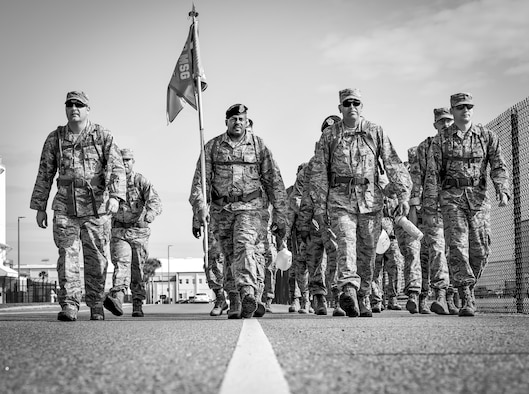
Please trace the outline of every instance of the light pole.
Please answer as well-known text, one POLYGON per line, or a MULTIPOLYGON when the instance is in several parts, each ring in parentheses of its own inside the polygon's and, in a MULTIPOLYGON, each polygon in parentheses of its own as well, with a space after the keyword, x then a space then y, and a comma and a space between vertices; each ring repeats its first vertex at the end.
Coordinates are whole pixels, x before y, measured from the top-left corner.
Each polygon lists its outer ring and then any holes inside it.
POLYGON ((22 216, 19 216, 17 219, 18 224, 17 227, 18 236, 17 245, 18 250, 17 254, 18 260, 18 272, 19 284, 20 282, 20 219, 26 218, 22 216))
POLYGON ((168 293, 167 297, 168 301, 168 304, 170 304, 170 264, 169 266, 170 258, 170 248, 174 245, 168 245, 167 251, 168 269, 167 288, 167 293, 168 293))

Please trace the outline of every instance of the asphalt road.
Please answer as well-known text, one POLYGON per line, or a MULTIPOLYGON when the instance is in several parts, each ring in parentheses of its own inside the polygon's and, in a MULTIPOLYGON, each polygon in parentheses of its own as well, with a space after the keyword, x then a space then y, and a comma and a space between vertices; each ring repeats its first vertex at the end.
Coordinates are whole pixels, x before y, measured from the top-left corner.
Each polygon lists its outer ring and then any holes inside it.
POLYGON ((125 316, 119 318, 107 313, 105 322, 89 321, 89 311, 82 307, 78 322, 60 322, 56 320, 57 306, 0 309, 0 393, 221 393, 278 393, 529 393, 529 315, 479 314, 473 318, 460 318, 456 316, 412 315, 405 311, 385 311, 370 318, 353 318, 289 314, 285 305, 273 305, 276 313, 252 320, 228 320, 225 315, 214 319, 208 315, 211 305, 191 305, 145 305, 145 318, 132 318, 130 305, 126 305, 125 316))

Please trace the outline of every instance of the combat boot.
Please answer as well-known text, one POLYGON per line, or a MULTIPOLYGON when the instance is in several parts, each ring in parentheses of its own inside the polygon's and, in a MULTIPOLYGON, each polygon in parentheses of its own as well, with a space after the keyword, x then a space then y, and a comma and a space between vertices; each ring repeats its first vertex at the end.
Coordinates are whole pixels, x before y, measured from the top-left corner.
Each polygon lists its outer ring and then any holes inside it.
POLYGON ((339 298, 339 303, 341 307, 345 312, 347 316, 352 317, 356 317, 360 315, 356 290, 353 285, 349 283, 343 286, 343 291, 339 298))
POLYGON ((144 317, 144 313, 142 309, 143 301, 141 300, 135 300, 137 299, 133 300, 133 306, 132 317, 144 317))
POLYGON ((256 310, 258 305, 255 295, 254 287, 250 286, 243 286, 240 291, 240 296, 242 304, 242 311, 241 316, 244 318, 251 318, 256 310))
POLYGON ((265 311, 268 313, 273 313, 272 308, 272 304, 273 298, 267 298, 265 306, 265 311))
POLYGON ((298 298, 293 298, 288 310, 290 314, 298 311, 300 308, 300 303, 298 298))
POLYGON ((318 315, 327 315, 327 311, 326 302, 325 298, 323 294, 316 294, 315 296, 314 294, 315 306, 315 314, 318 315))
POLYGON ((239 319, 241 318, 242 308, 240 294, 237 292, 230 292, 228 295, 230 303, 228 313, 227 311, 228 319, 239 319))
POLYGON ((372 317, 372 313, 370 301, 368 296, 359 296, 358 298, 358 302, 360 314, 360 317, 372 317))
POLYGON ((267 311, 266 309, 266 305, 263 303, 259 301, 257 301, 257 307, 254 313, 253 312, 253 317, 260 317, 264 316, 267 311))
POLYGON ((446 298, 446 289, 435 289, 435 297, 436 299, 432 302, 431 307, 430 307, 433 312, 440 315, 448 315, 449 311, 446 298))
POLYGON ((389 298, 387 308, 389 310, 402 310, 402 308, 398 303, 398 301, 396 296, 393 296, 389 298))
POLYGON ((334 303, 333 316, 346 316, 346 314, 344 310, 340 307, 339 300, 340 292, 337 288, 333 288, 332 292, 333 292, 334 303))
POLYGON ((210 312, 210 316, 220 316, 224 310, 228 309, 228 307, 223 289, 215 289, 214 291, 216 296, 213 309, 210 312))
POLYGON ((300 307, 298 311, 299 314, 306 314, 310 313, 311 305, 310 307, 310 302, 307 295, 300 297, 300 307))
POLYGON ((428 306, 426 302, 428 296, 427 292, 426 294, 420 293, 419 296, 419 313, 422 314, 431 314, 430 308, 428 306))
POLYGON ((122 306, 124 298, 124 293, 123 289, 118 291, 113 291, 109 292, 105 298, 103 305, 108 310, 113 314, 117 316, 123 316, 123 311, 122 306))
POLYGON ((58 320, 61 321, 75 321, 77 320, 78 308, 77 306, 70 304, 65 304, 61 306, 61 310, 58 314, 58 320))
POLYGON ((413 292, 413 291, 408 293, 408 300, 406 304, 406 309, 412 314, 418 313, 419 312, 418 308, 419 304, 419 293, 417 292, 413 292))
POLYGON ((446 296, 447 305, 448 309, 450 315, 458 315, 459 311, 459 308, 455 305, 454 296, 454 289, 450 287, 447 291, 446 296))
POLYGON ((469 316, 471 317, 475 315, 475 308, 470 288, 468 286, 458 287, 459 296, 462 302, 462 306, 458 314, 460 316, 469 316))
POLYGON ((382 301, 375 301, 372 305, 371 307, 372 313, 381 313, 384 309, 382 301))
POLYGON ((102 305, 97 305, 93 307, 90 307, 90 320, 104 320, 104 310, 102 305))

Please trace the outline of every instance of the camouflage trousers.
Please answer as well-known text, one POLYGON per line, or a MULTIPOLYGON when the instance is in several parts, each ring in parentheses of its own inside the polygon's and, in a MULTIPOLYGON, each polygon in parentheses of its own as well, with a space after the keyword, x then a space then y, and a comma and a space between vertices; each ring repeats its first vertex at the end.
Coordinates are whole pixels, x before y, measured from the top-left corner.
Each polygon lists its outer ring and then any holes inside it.
POLYGON ((336 273, 336 256, 337 252, 336 243, 332 240, 328 229, 317 230, 311 226, 310 233, 310 240, 307 246, 307 257, 309 281, 309 291, 311 295, 321 294, 327 295, 326 277, 328 276, 331 280, 331 285, 337 286, 336 273), (327 258, 324 260, 324 252, 327 258), (328 270, 332 272, 325 272, 328 270))
POLYGON ((268 298, 273 299, 275 296, 275 289, 277 268, 275 264, 275 258, 277 254, 275 247, 269 236, 268 221, 264 221, 261 235, 258 246, 259 259, 258 272, 258 277, 259 289, 258 296, 264 301, 268 298))
POLYGON ((298 253, 299 248, 298 247, 297 241, 292 242, 292 238, 290 236, 287 240, 287 246, 289 250, 292 254, 292 264, 288 271, 288 279, 289 297, 291 302, 296 298, 300 298, 301 296, 300 290, 296 278, 296 273, 295 266, 294 262, 298 253))
POLYGON ((60 305, 72 304, 79 307, 82 299, 82 294, 79 253, 82 247, 84 271, 85 298, 87 306, 92 307, 101 305, 103 297, 109 256, 109 248, 111 229, 111 216, 103 215, 98 218, 91 216, 78 218, 55 212, 53 222, 53 236, 59 255, 57 266, 59 284, 58 301, 60 305))
POLYGON ((204 270, 208 286, 212 290, 216 290, 223 289, 224 273, 224 257, 221 251, 220 246, 214 235, 215 230, 212 223, 210 223, 210 227, 208 233, 208 265, 204 264, 204 270))
POLYGON ((215 235, 219 242, 225 260, 224 269, 224 289, 228 292, 237 292, 244 286, 251 286, 258 292, 258 272, 261 268, 257 266, 262 262, 259 255, 258 245, 260 240, 260 235, 262 223, 262 212, 258 210, 232 211, 222 210, 212 212, 216 228, 216 233, 215 235))
POLYGON ((397 240, 395 238, 390 241, 389 248, 382 254, 378 254, 376 255, 372 286, 371 302, 374 303, 383 302, 384 296, 389 297, 396 297, 397 295, 399 267, 402 265, 401 262, 403 258, 400 252, 397 240), (387 273, 387 285, 384 280, 385 276, 384 273, 387 273))
POLYGON ((404 280, 405 284, 404 289, 405 294, 407 295, 411 292, 415 292, 420 293, 422 286, 422 276, 420 258, 420 240, 415 240, 400 226, 397 223, 394 227, 394 231, 397 239, 400 251, 404 259, 404 280))
POLYGON ((144 264, 148 256, 148 242, 151 231, 149 228, 112 228, 112 236, 110 244, 111 259, 114 266, 112 291, 117 291, 124 290, 130 287, 133 300, 144 300, 146 297, 146 288, 143 271, 144 264))
POLYGON ((463 204, 454 202, 442 206, 443 218, 445 223, 445 227, 449 233, 447 239, 449 243, 449 251, 448 262, 451 277, 455 287, 470 286, 474 286, 477 281, 480 277, 485 266, 490 252, 491 233, 490 232, 490 206, 487 202, 480 210, 470 210, 467 202, 463 204))
POLYGON ((437 217, 436 225, 432 226, 428 226, 423 223, 418 226, 425 236, 421 239, 420 252, 420 258, 422 281, 421 293, 427 295, 430 287, 433 289, 447 289, 449 285, 449 273, 445 250, 446 248, 443 225, 442 215, 438 212, 437 217))
POLYGON ((330 212, 331 229, 336 236, 337 242, 337 257, 338 287, 341 291, 346 284, 351 284, 358 292, 358 296, 366 296, 370 295, 373 276, 376 252, 376 246, 381 230, 382 211, 364 214, 358 213, 351 213, 340 210, 330 212))
POLYGON ((308 256, 308 245, 302 241, 301 237, 296 230, 295 235, 297 246, 298 251, 292 251, 293 254, 292 259, 292 265, 291 269, 294 269, 295 275, 295 280, 298 287, 301 296, 308 296, 309 292, 309 279, 308 256))

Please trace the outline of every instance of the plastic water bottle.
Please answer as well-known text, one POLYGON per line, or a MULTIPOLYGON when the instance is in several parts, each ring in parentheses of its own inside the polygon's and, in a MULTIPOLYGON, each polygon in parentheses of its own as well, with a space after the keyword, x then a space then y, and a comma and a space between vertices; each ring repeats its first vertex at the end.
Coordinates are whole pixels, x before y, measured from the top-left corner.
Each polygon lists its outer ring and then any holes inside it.
POLYGON ((399 216, 395 218, 395 223, 402 227, 414 240, 421 240, 423 237, 423 233, 410 221, 404 216, 399 216))
POLYGON ((292 261, 292 254, 285 245, 284 246, 277 254, 275 262, 276 267, 282 271, 286 271, 287 270, 291 267, 292 261))

